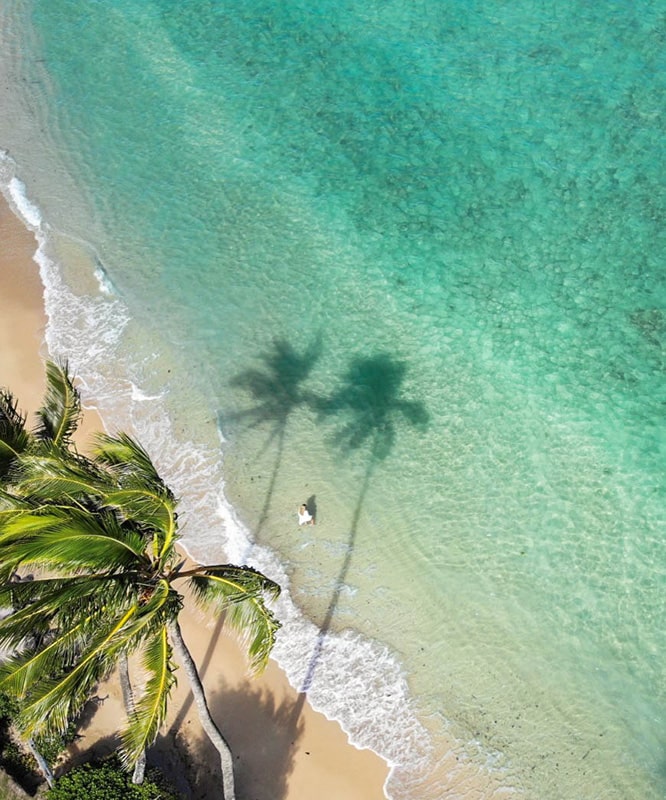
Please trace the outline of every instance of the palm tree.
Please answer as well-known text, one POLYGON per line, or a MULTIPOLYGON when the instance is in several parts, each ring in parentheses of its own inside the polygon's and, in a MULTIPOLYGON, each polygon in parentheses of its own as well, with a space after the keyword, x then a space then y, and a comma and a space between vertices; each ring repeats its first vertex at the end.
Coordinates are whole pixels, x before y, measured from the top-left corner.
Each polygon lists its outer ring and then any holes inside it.
POLYGON ((96 687, 127 656, 138 653, 145 677, 142 695, 131 704, 127 725, 121 733, 121 755, 128 769, 134 766, 158 734, 175 679, 174 650, 187 676, 205 729, 220 754, 225 800, 235 798, 231 750, 211 717, 198 673, 180 630, 177 617, 184 601, 180 586, 188 587, 197 604, 220 611, 247 642, 251 667, 257 671, 266 664, 279 624, 265 603, 278 595, 279 586, 250 567, 186 565, 176 549, 178 538, 177 502, 141 446, 127 435, 98 435, 92 459, 81 456, 70 443, 78 418, 78 398, 64 366, 47 365, 48 391, 35 433, 27 433, 12 397, 5 392, 0 410, 0 434, 4 490, 0 487, 0 606, 15 609, 0 622, 0 644, 16 651, 0 668, 0 688, 20 700, 19 726, 25 736, 64 730, 71 719, 76 718, 96 687), (11 580, 19 569, 36 570, 35 579, 26 582, 11 580))
MULTIPOLYGON (((44 406, 36 413, 40 423, 33 437, 25 428, 25 417, 18 409, 16 401, 9 391, 0 389, 0 510, 4 495, 2 488, 12 467, 20 455, 29 448, 41 448, 43 443, 48 440, 53 449, 67 446, 80 417, 80 405, 78 393, 73 390, 68 380, 66 367, 62 370, 49 363, 47 367, 47 390, 44 406)), ((46 760, 37 748, 33 739, 28 737, 26 744, 49 786, 53 785, 53 775, 46 760)))

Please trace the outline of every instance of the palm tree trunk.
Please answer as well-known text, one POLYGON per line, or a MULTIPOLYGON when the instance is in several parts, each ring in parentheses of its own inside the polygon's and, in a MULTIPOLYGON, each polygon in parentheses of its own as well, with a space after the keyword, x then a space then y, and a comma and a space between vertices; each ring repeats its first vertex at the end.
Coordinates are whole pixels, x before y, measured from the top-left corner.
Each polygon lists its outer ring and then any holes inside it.
POLYGON ((40 752, 37 749, 33 740, 30 737, 27 741, 27 746, 38 765, 40 771, 43 775, 49 787, 52 788, 54 781, 54 776, 47 762, 40 752))
MULTIPOLYGON (((131 719, 135 712, 135 705, 134 696, 129 673, 128 660, 126 654, 121 654, 119 661, 119 676, 124 703, 128 719, 131 719)), ((146 753, 144 749, 134 766, 132 778, 132 783, 137 784, 142 784, 145 776, 146 760, 146 753)))
POLYGON ((223 785, 222 800, 235 800, 235 795, 232 752, 228 744, 215 723, 210 713, 202 683, 192 656, 183 639, 181 630, 178 621, 175 620, 168 625, 169 634, 176 653, 186 673, 190 683, 190 687, 197 707, 202 726, 212 743, 219 753, 223 785))

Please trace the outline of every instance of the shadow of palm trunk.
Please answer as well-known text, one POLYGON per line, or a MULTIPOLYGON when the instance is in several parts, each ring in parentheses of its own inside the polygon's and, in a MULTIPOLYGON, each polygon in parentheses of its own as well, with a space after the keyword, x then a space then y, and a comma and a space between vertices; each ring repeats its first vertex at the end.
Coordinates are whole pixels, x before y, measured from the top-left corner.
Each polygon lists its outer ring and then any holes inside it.
POLYGON ((371 457, 366 469, 362 485, 352 518, 349 537, 347 543, 345 556, 336 580, 333 592, 313 650, 305 677, 300 691, 305 699, 305 694, 312 684, 317 666, 321 658, 324 644, 330 630, 340 599, 341 594, 345 586, 354 553, 358 531, 358 525, 361 513, 374 469, 377 462, 377 456, 381 443, 379 434, 375 434, 371 457))
POLYGON ((286 435, 286 424, 279 429, 275 462, 261 512, 255 531, 258 536, 267 520, 275 490, 278 475, 280 471, 286 435))
MULTIPOLYGON (((276 451, 276 456, 269 483, 264 499, 263 504, 257 524, 254 530, 254 538, 248 542, 245 550, 240 559, 242 563, 246 563, 252 553, 255 543, 256 537, 258 537, 268 519, 277 480, 280 471, 284 449, 284 445, 286 437, 286 425, 282 425, 277 434, 278 441, 276 451)), ((271 436, 264 450, 266 450, 274 436, 271 436)))
MULTIPOLYGON (((290 415, 299 408, 315 408, 321 400, 303 388, 321 354, 321 336, 318 335, 303 353, 299 353, 285 339, 275 339, 270 350, 262 354, 263 369, 250 368, 240 373, 232 379, 231 384, 247 392, 255 400, 255 405, 228 417, 229 419, 248 420, 250 428, 271 423, 272 429, 258 456, 263 456, 277 438, 277 450, 274 465, 258 521, 253 533, 255 537, 262 531, 268 519, 283 458, 287 426, 290 415)), ((247 559, 252 551, 253 544, 249 543, 243 558, 247 559)))
POLYGON ((428 412, 421 402, 403 399, 401 390, 407 366, 384 352, 374 356, 354 359, 351 363, 340 388, 318 403, 320 417, 339 417, 341 421, 334 442, 346 454, 371 444, 369 460, 352 518, 346 553, 335 583, 334 589, 310 659, 301 690, 304 695, 312 685, 317 668, 322 658, 326 639, 330 631, 350 569, 355 549, 360 516, 375 466, 387 458, 394 445, 397 420, 404 419, 408 424, 424 430, 428 422, 428 412))

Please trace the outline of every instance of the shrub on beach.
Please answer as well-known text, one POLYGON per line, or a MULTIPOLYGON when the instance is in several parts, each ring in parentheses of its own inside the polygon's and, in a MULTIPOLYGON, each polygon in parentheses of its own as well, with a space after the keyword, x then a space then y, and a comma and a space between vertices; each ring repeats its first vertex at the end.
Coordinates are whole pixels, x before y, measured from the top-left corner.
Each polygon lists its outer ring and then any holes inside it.
MULTIPOLYGON (((76 737, 76 721, 70 721, 64 733, 39 736, 35 736, 35 746, 50 766, 54 766, 66 748, 76 737)), ((10 732, 11 727, 18 714, 19 707, 16 701, 4 692, 0 692, 0 764, 4 760, 5 750, 12 752, 20 749, 12 739, 10 732)), ((27 764, 32 764, 32 757, 24 753, 20 756, 27 764)))
POLYGON ((35 769, 34 759, 12 738, 11 731, 12 722, 18 711, 18 705, 6 694, 0 691, 0 770, 6 772, 10 777, 24 788, 34 792, 41 779, 35 769))
POLYGON ((150 771, 145 781, 140 785, 131 783, 131 775, 124 770, 117 759, 113 758, 100 763, 88 763, 74 769, 56 780, 55 784, 44 796, 50 800, 120 800, 174 800, 179 800, 180 796, 164 786, 164 781, 160 774, 154 771, 150 771))

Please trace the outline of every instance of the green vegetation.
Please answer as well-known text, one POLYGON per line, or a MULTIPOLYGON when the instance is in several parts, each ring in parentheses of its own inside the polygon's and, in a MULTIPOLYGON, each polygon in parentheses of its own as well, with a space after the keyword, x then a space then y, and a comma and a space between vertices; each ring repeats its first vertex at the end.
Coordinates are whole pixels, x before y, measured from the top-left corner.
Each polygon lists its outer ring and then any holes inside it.
POLYGON ((100 682, 131 654, 139 653, 146 687, 136 702, 130 692, 127 723, 121 732, 123 766, 132 769, 158 734, 175 679, 174 649, 189 680, 203 726, 220 755, 226 800, 234 798, 232 753, 210 715, 196 667, 183 640, 177 618, 184 599, 177 587, 186 586, 200 606, 225 613, 226 619, 246 640, 251 664, 257 670, 265 666, 279 624, 264 601, 279 594, 279 586, 252 568, 227 565, 185 567, 176 545, 178 538, 177 502, 141 446, 126 434, 97 436, 90 458, 79 454, 71 440, 80 418, 80 400, 65 367, 47 364, 47 392, 34 431, 29 431, 11 393, 0 391, 0 607, 13 609, 0 623, 0 646, 15 653, 0 666, 0 688, 19 703, 15 724, 26 740, 41 736, 62 736, 100 682))
MULTIPOLYGON (((37 785, 38 777, 35 771, 34 761, 13 739, 10 732, 14 717, 18 712, 18 705, 7 694, 0 692, 0 768, 6 772, 8 776, 22 785, 33 787, 37 785)), ((7 794, 12 797, 11 788, 7 780, 7 794)))
POLYGON ((178 796, 165 787, 160 776, 152 772, 141 785, 132 784, 129 776, 117 760, 112 759, 99 764, 88 764, 75 768, 57 780, 54 785, 45 795, 48 800, 121 800, 176 800, 178 796))

